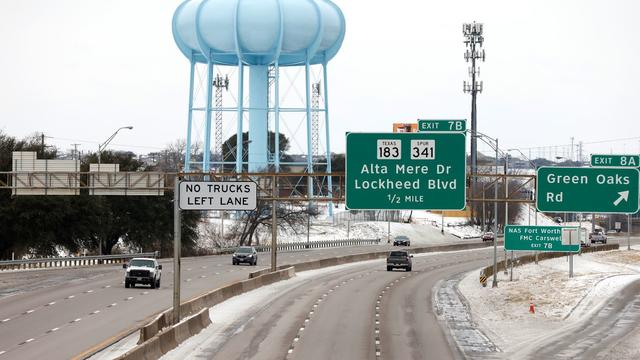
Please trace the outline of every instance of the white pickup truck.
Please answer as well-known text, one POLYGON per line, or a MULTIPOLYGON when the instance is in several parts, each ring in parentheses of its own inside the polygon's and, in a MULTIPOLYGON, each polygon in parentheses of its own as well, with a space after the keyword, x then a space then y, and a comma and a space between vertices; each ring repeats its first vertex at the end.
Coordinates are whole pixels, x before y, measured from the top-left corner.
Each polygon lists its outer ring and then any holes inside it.
POLYGON ((599 231, 595 231, 595 232, 589 234, 589 239, 591 244, 598 243, 606 244, 607 242, 607 237, 603 232, 599 231))
POLYGON ((160 287, 162 265, 158 264, 157 260, 152 258, 132 258, 128 264, 123 264, 123 268, 126 269, 125 278, 125 288, 133 287, 137 284, 146 284, 150 285, 152 289, 160 287))

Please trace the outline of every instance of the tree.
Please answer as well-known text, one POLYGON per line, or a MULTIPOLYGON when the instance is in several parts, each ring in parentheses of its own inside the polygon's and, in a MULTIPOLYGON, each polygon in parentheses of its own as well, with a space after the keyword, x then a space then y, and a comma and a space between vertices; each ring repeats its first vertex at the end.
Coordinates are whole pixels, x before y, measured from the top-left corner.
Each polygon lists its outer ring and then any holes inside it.
MULTIPOLYGON (((233 135, 226 140, 223 144, 223 162, 236 162, 237 140, 237 135, 233 135)), ((279 136, 279 148, 281 156, 284 160, 287 157, 286 153, 290 147, 289 140, 284 134, 280 133, 279 136)), ((247 156, 248 152, 249 136, 249 132, 242 133, 242 152, 243 156, 247 156)), ((269 130, 268 135, 268 151, 273 154, 275 151, 275 133, 269 130)), ((224 165, 225 172, 235 170, 235 165, 224 165)), ((243 171, 247 171, 247 166, 243 164, 243 171)), ((242 159, 246 161, 246 158, 242 159)))

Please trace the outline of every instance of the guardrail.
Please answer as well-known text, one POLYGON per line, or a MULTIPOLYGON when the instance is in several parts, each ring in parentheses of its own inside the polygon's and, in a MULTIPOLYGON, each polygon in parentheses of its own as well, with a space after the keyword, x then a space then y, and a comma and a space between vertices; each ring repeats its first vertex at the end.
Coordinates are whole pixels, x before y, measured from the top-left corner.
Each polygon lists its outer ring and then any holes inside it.
POLYGON ((0 271, 9 270, 40 268, 73 267, 80 266, 88 266, 102 264, 109 264, 122 263, 136 257, 147 257, 154 258, 158 256, 158 252, 151 252, 147 253, 123 254, 91 256, 69 257, 41 258, 32 259, 10 260, 0 261, 0 271))
MULTIPOLYGON (((336 240, 316 241, 304 242, 278 243, 277 247, 279 251, 302 250, 307 249, 341 247, 349 246, 372 245, 380 244, 381 239, 342 239, 336 240)), ((227 247, 229 248, 218 249, 214 251, 214 254, 230 254, 236 251, 237 247, 227 247)), ((264 245, 255 246, 256 252, 271 252, 271 244, 266 244, 264 245)))

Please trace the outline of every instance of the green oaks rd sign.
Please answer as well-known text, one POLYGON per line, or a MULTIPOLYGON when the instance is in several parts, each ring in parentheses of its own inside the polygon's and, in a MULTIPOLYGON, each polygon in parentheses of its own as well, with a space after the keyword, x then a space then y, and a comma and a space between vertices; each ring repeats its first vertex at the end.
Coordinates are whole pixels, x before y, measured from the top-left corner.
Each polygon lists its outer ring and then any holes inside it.
POLYGON ((639 170, 630 168, 605 168, 571 167, 540 167, 537 172, 537 189, 536 204, 539 211, 544 212, 583 212, 632 214, 638 212, 639 170))
POLYGON ((627 167, 636 168, 640 167, 640 155, 611 155, 591 154, 591 166, 596 167, 627 167))
POLYGON ((465 208, 466 184, 465 137, 464 133, 348 133, 346 140, 346 206, 350 209, 421 210, 460 210, 465 208))
MULTIPOLYGON (((540 251, 563 252, 578 252, 580 249, 580 240, 578 232, 578 228, 569 227, 547 226, 525 226, 507 225, 505 228, 505 249, 519 251, 540 251)), ((583 233, 583 241, 586 234, 583 233)))

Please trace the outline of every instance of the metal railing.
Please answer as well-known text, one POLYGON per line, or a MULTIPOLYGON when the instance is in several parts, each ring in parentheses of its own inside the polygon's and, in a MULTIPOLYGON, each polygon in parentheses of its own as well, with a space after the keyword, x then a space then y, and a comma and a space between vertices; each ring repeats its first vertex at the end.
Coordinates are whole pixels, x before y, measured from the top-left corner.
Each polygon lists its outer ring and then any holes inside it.
POLYGON ((11 260, 0 261, 0 271, 7 270, 29 269, 42 268, 53 268, 68 267, 89 266, 103 264, 111 264, 122 263, 133 258, 145 257, 150 258, 158 257, 158 252, 150 252, 146 253, 124 254, 92 256, 64 257, 40 258, 31 259, 11 260))
MULTIPOLYGON (((343 239, 335 240, 317 241, 303 242, 279 243, 276 250, 280 251, 301 250, 308 249, 327 248, 353 246, 370 245, 376 245, 380 243, 382 239, 343 239)), ((234 252, 238 247, 229 247, 227 248, 219 249, 214 252, 216 254, 229 254, 234 252)), ((257 252, 271 252, 271 245, 257 245, 259 246, 254 246, 257 252)))

